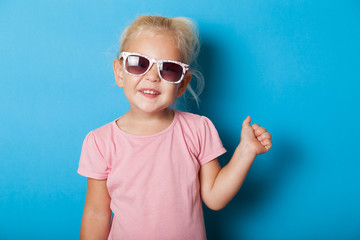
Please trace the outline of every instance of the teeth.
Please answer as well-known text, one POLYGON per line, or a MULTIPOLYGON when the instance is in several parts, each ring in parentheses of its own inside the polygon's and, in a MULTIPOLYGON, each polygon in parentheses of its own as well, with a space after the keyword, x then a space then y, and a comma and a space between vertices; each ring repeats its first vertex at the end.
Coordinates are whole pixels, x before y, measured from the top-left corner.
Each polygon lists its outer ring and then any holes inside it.
POLYGON ((143 93, 150 94, 157 95, 157 93, 153 91, 148 90, 144 90, 143 93))

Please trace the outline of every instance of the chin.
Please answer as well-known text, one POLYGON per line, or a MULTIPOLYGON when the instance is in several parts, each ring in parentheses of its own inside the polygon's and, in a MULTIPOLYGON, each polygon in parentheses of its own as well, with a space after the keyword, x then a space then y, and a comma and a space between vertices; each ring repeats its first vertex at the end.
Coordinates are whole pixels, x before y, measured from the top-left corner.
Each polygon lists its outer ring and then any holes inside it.
POLYGON ((159 107, 149 106, 145 106, 140 108, 144 113, 157 113, 165 110, 169 107, 159 107))

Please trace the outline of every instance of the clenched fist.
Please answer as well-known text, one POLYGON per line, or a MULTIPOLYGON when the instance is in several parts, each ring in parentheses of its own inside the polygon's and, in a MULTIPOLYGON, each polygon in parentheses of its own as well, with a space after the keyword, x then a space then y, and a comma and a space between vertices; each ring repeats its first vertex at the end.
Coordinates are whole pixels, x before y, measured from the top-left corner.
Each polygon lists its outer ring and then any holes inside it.
POLYGON ((247 151, 253 154, 258 155, 267 152, 272 147, 271 134, 267 132, 266 128, 262 127, 257 124, 250 125, 251 119, 250 115, 243 121, 241 135, 241 140, 239 146, 241 145, 245 147, 247 151))

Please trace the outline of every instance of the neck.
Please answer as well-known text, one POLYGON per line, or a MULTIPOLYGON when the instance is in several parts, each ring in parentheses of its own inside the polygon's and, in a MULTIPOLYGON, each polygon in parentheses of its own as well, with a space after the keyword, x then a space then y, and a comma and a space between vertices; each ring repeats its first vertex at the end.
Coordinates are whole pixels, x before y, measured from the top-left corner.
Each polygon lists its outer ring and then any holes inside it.
POLYGON ((173 109, 167 108, 160 112, 152 113, 137 112, 131 109, 120 118, 117 122, 118 127, 124 131, 131 134, 140 135, 148 135, 156 133, 161 131, 167 128, 172 122, 174 118, 174 113, 173 109))
POLYGON ((173 118, 174 114, 173 110, 169 108, 167 108, 163 110, 162 111, 149 113, 141 111, 138 111, 130 108, 130 110, 123 116, 127 115, 126 117, 133 120, 133 121, 141 123, 142 122, 146 122, 168 120, 173 118))

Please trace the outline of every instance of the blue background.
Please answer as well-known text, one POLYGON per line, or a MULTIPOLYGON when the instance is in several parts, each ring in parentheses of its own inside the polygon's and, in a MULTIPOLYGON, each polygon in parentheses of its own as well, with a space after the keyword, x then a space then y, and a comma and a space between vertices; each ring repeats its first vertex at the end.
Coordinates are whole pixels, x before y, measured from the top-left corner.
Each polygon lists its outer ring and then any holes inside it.
POLYGON ((199 62, 206 79, 206 86, 199 109, 192 105, 187 110, 208 116, 216 126, 228 153, 219 160, 225 165, 238 143, 242 120, 250 114, 254 121, 263 125, 273 134, 273 147, 270 152, 257 158, 240 192, 226 208, 218 212, 205 209, 208 239, 360 239, 360 161, 358 152, 360 143, 359 112, 360 1, 241 1, 237 0, 221 1, 161 1, 3 1, 0 6, 0 239, 78 239, 86 188, 86 179, 76 174, 83 139, 89 131, 115 119, 129 108, 121 89, 115 85, 112 69, 112 62, 119 48, 118 39, 123 29, 137 16, 145 14, 158 14, 171 17, 186 16, 194 19, 199 27, 202 46, 199 62))

